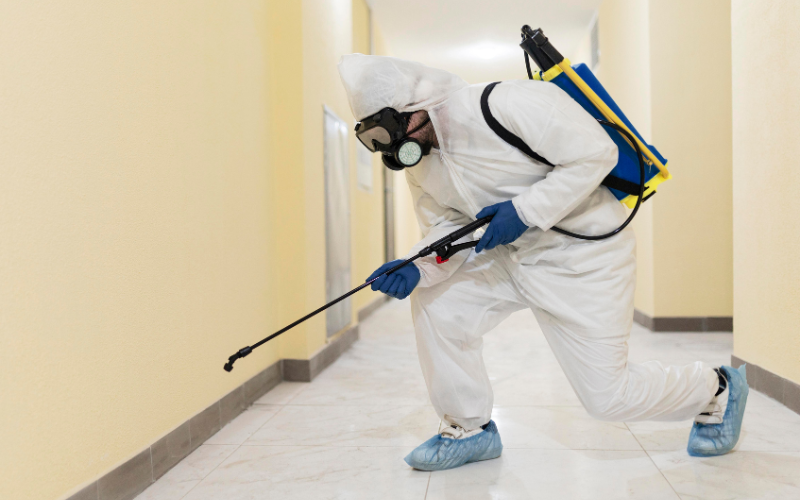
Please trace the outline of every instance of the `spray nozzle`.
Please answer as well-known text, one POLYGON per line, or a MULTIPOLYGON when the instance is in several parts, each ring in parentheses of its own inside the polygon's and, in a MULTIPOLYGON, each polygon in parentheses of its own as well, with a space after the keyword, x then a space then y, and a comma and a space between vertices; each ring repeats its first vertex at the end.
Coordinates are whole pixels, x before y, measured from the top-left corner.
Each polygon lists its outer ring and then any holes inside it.
POLYGON ((232 371, 235 361, 248 355, 252 352, 252 346, 248 346, 241 349, 235 354, 230 356, 227 363, 224 366, 224 370, 228 372, 232 371))

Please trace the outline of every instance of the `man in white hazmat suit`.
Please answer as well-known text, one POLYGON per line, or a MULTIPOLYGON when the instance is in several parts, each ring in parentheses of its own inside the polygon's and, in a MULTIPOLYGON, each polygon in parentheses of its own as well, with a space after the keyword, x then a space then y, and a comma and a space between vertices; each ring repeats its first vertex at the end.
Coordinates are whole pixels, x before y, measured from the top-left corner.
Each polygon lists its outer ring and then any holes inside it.
MULTIPOLYGON (((344 56, 338 68, 356 120, 378 120, 380 111, 390 107, 408 121, 407 135, 420 144, 425 155, 417 165, 404 169, 424 237, 409 255, 476 219, 494 214, 475 252, 460 252, 439 265, 432 255, 374 282, 373 288, 401 299, 410 294, 420 362, 434 408, 448 427, 410 453, 405 461, 417 469, 438 470, 498 457, 503 449, 498 430, 491 418, 493 393, 482 358, 482 336, 518 309, 530 308, 580 401, 594 418, 614 421, 696 419, 688 452, 701 456, 730 452, 737 439, 748 388, 740 371, 727 367, 718 370, 698 362, 687 366, 665 366, 656 361, 636 365, 627 361, 627 342, 632 324, 635 275, 635 238, 629 229, 602 241, 579 240, 550 230, 554 225, 581 234, 602 234, 617 228, 627 217, 623 207, 601 182, 617 163, 617 147, 600 124, 557 86, 546 82, 522 80, 501 83, 492 92, 488 103, 496 119, 556 167, 534 161, 496 135, 483 118, 479 101, 486 84, 470 85, 451 73, 395 58, 355 54, 344 56)), ((386 156, 387 166, 403 167, 386 156)), ((373 276, 392 266, 387 262, 373 276)))

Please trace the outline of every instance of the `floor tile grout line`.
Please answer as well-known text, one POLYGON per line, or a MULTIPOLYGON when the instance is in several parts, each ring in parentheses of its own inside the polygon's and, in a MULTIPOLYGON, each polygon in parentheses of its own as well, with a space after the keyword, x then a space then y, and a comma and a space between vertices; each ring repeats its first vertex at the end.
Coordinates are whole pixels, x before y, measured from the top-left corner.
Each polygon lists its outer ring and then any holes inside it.
MULTIPOLYGON (((416 408, 421 407, 434 407, 430 404, 390 404, 392 403, 384 404, 359 404, 341 403, 339 404, 297 404, 273 405, 284 407, 288 406, 295 407, 354 407, 358 408, 369 407, 373 407, 390 409, 395 408, 412 407, 416 408)), ((261 406, 267 406, 262 404, 261 406)))
MULTIPOLYGON (((250 406, 256 406, 254 405, 263 406, 284 406, 288 405, 293 400, 309 386, 314 382, 297 382, 305 385, 307 387, 304 387, 295 394, 288 399, 285 403, 258 403, 258 400, 253 402, 250 406)), ((282 384, 287 381, 281 381, 282 384)), ((281 384, 277 384, 279 385, 275 387, 277 387, 281 384)))
MULTIPOLYGON (((310 387, 313 383, 313 379, 312 381, 304 383, 304 387, 297 391, 298 392, 288 399, 284 405, 284 406, 289 405, 293 400, 310 387)), ((330 368, 336 364, 339 360, 340 359, 336 359, 328 368, 330 368)))
POLYGON ((273 419, 285 409, 286 405, 281 405, 279 409, 262 424, 241 443, 238 445, 237 449, 246 443, 248 439, 259 431, 265 426, 273 419))
MULTIPOLYGON (((237 447, 229 454, 222 460, 206 474, 193 486, 188 490, 187 490, 185 494, 180 497, 181 500, 191 493, 202 481, 217 469, 220 465, 237 451, 241 447, 241 443, 240 445, 234 445, 237 447)), ((212 445, 206 445, 204 441, 200 446, 214 446, 212 445)), ((182 459, 185 460, 186 458, 182 459)))
MULTIPOLYGON (((337 403, 321 404, 281 404, 279 405, 274 403, 266 404, 261 403, 256 406, 278 406, 283 407, 287 406, 296 407, 380 407, 398 408, 407 407, 432 407, 432 404, 396 404, 392 403, 368 404, 337 403)), ((577 405, 494 405, 493 408, 554 408, 584 408, 579 404, 577 405)))
POLYGON ((678 500, 682 500, 682 496, 676 491, 674 486, 665 475, 661 468, 657 465, 652 457, 649 452, 645 449, 645 453, 650 460, 670 487, 675 494, 678 500))
MULTIPOLYGON (((244 443, 240 445, 205 445, 208 446, 237 446, 237 450, 242 447, 248 447, 255 448, 262 447, 269 448, 274 447, 278 448, 282 447, 307 448, 382 448, 413 449, 415 444, 375 445, 353 444, 344 445, 332 444, 250 444, 244 443)), ((512 447, 505 444, 504 449, 509 450, 560 452, 593 452, 626 453, 644 452, 648 453, 674 453, 684 450, 657 450, 635 449, 584 448, 545 448, 523 447, 512 447)), ((763 453, 770 453, 778 455, 795 455, 800 454, 800 451, 751 450, 736 450, 736 454, 763 453)))
POLYGON ((423 498, 423 500, 427 500, 427 496, 429 491, 430 484, 432 477, 432 472, 428 472, 429 475, 426 487, 425 494, 423 498))
POLYGON ((636 435, 632 430, 628 424, 627 422, 622 422, 628 430, 631 435, 635 440, 639 446, 641 450, 646 452, 645 448, 644 447, 641 443, 636 435))
MULTIPOLYGON (((256 447, 294 447, 317 448, 413 448, 417 445, 411 444, 368 445, 362 444, 348 444, 344 445, 334 444, 252 444, 244 443, 239 446, 256 447)), ((541 451, 562 452, 592 452, 597 451, 601 452, 622 453, 629 453, 643 451, 647 451, 642 449, 619 449, 597 448, 546 448, 524 447, 516 447, 504 445, 504 449, 513 450, 541 451)), ((788 452, 775 452, 778 453, 800 453, 800 452, 786 451, 788 452)))
MULTIPOLYGON (((338 448, 344 450, 348 448, 372 448, 378 450, 382 448, 387 449, 391 448, 400 449, 411 447, 411 446, 396 445, 380 446, 346 445, 329 444, 317 445, 312 444, 308 445, 294 444, 248 444, 247 441, 258 432, 268 426, 272 419, 276 418, 278 413, 285 411, 292 413, 292 408, 298 408, 298 413, 302 412, 299 408, 308 407, 305 411, 312 411, 312 409, 325 408, 352 408, 360 410, 370 408, 376 411, 381 411, 380 406, 386 406, 386 409, 409 407, 410 408, 427 406, 430 407, 430 404, 424 405, 397 405, 390 403, 387 405, 378 405, 377 409, 374 404, 365 405, 359 404, 301 404, 294 403, 307 390, 310 383, 306 383, 280 405, 276 404, 272 404, 276 409, 258 429, 252 433, 241 444, 236 444, 234 450, 224 459, 198 482, 198 484, 215 471, 223 463, 235 453, 244 446, 268 448, 273 447, 280 447, 306 449, 321 448, 334 449, 338 448), (288 410, 284 410, 287 406, 292 407, 288 410)), ((520 406, 512 405, 495 407, 497 408, 520 409, 526 408, 532 411, 539 411, 535 408, 551 408, 555 409, 562 408, 566 409, 579 408, 581 405, 528 405, 520 406)), ((651 454, 644 447, 627 423, 623 423, 634 438, 640 448, 633 450, 591 450, 594 451, 603 451, 623 453, 638 453, 638 451, 644 451, 653 464, 658 469, 651 454)), ((591 449, 555 448, 510 448, 516 451, 531 451, 535 453, 538 451, 544 451, 553 453, 564 452, 577 452, 590 450, 591 449)), ((676 345, 676 351, 682 356, 686 354, 693 357, 702 358, 703 356, 694 354, 681 345, 676 345)), ((432 473, 429 472, 424 498, 427 499, 432 478, 432 473)), ((670 482, 666 478, 663 472, 659 469, 660 474, 666 479, 673 492, 680 497, 670 482)), ((376 339, 366 338, 361 340, 368 340, 377 344, 385 339, 381 338, 376 339)), ((336 380, 330 380, 327 382, 333 382, 334 390, 341 384, 336 380)), ((358 361, 355 356, 345 361, 351 362, 358 361)), ((182 498, 190 494, 196 485, 194 485, 182 498)), ((344 361, 345 356, 342 356, 337 362, 344 361)), ((385 450, 378 453, 390 453, 385 450)), ((263 405, 251 405, 251 407, 255 406, 259 406, 263 407, 263 405)), ((299 435, 293 431, 292 435, 299 435)), ((354 352, 351 348, 350 355, 354 352)), ((368 354, 368 352, 358 354, 368 354)), ((349 382, 346 379, 344 383, 349 382)))
MULTIPOLYGON (((262 425, 240 444, 236 445, 236 448, 206 474, 193 486, 183 495, 179 498, 182 500, 203 481, 216 470, 223 463, 239 449, 243 446, 247 439, 259 430, 284 409, 282 405, 278 410, 265 421, 262 425)), ((254 404, 254 403, 247 407, 244 411, 248 411, 254 404)), ((204 441, 200 446, 206 445, 204 441)), ((181 461, 186 460, 186 457, 182 460, 181 461)), ((212 436, 207 439, 210 439, 212 436)))
POLYGON ((678 500, 682 498, 673 485, 658 466, 648 452, 641 443, 636 435, 629 426, 627 422, 623 422, 648 458, 662 477, 663 477, 671 489, 675 494, 678 500))

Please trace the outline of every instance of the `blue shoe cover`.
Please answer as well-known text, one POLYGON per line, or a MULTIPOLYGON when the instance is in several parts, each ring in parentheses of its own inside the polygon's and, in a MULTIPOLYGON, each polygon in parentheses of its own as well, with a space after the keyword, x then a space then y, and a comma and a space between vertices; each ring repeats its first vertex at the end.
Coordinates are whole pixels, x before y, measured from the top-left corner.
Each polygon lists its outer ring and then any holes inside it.
POLYGON ((445 438, 438 434, 422 444, 405 457, 406 463, 415 469, 427 471, 444 470, 458 467, 468 463, 497 458, 501 455, 503 447, 496 424, 492 420, 482 432, 473 436, 462 439, 445 438))
POLYGON ((746 380, 746 365, 742 365, 738 370, 728 366, 724 366, 720 368, 724 373, 728 382, 729 394, 727 407, 721 424, 703 424, 695 423, 690 434, 687 450, 689 455, 697 457, 706 457, 723 455, 731 451, 739 440, 743 417, 749 392, 749 387, 746 380))

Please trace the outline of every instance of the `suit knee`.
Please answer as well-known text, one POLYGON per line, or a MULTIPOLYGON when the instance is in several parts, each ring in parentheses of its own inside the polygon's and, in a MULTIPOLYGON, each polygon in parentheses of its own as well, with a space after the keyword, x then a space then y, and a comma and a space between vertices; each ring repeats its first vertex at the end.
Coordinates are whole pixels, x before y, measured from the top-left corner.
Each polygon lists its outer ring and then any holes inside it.
POLYGON ((617 413, 616 409, 613 404, 609 403, 606 404, 602 403, 593 402, 588 404, 584 404, 586 410, 592 418, 603 421, 618 421, 616 417, 617 413))
POLYGON ((601 386, 596 385, 588 390, 583 392, 584 396, 581 400, 586 410, 590 416, 598 420, 605 421, 619 421, 621 415, 625 412, 630 400, 629 393, 631 387, 629 378, 626 373, 620 373, 620 376, 609 380, 601 386))

